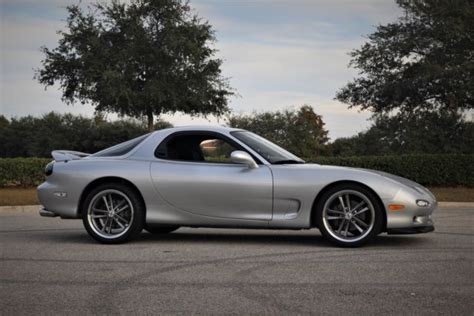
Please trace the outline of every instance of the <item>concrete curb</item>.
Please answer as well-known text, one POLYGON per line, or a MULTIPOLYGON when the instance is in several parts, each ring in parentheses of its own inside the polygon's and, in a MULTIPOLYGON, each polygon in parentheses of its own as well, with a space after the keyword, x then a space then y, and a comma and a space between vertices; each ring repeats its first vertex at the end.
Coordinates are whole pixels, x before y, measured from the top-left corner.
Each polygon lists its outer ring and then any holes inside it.
POLYGON ((34 212, 39 212, 41 205, 19 205, 15 206, 0 206, 0 213, 13 212, 19 213, 34 212))
MULTIPOLYGON (((41 205, 23 205, 19 206, 0 206, 0 213, 20 213, 39 212, 41 205)), ((474 210, 474 202, 438 202, 438 206, 440 207, 459 208, 469 208, 473 210, 474 210)))

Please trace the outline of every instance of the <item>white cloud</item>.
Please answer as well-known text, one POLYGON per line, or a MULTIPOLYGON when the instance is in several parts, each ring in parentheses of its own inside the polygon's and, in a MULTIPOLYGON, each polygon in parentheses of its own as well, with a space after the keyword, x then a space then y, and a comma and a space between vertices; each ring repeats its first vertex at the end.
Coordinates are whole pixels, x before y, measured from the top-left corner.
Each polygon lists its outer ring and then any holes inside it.
MULTIPOLYGON (((232 30, 237 23, 240 27, 245 26, 250 20, 241 21, 238 16, 232 15, 222 16, 223 8, 231 9, 237 8, 243 11, 258 11, 262 17, 274 17, 268 21, 261 21, 257 17, 258 25, 273 24, 278 25, 278 32, 289 16, 291 19, 290 24, 301 26, 302 22, 312 21, 317 24, 313 26, 335 26, 332 31, 343 30, 347 27, 348 20, 365 20, 372 25, 382 24, 394 21, 399 15, 401 11, 394 0, 275 0, 199 0, 191 1, 191 5, 199 15, 210 21, 216 28, 218 32, 232 30), (328 19, 334 23, 327 23, 328 19)), ((301 28, 297 30, 300 32, 301 28)))
POLYGON ((318 84, 312 88, 317 89, 322 85, 328 85, 329 81, 336 80, 338 86, 353 75, 354 71, 346 68, 350 58, 347 54, 348 48, 339 48, 325 47, 323 43, 308 46, 295 44, 291 45, 277 45, 253 43, 226 42, 217 44, 221 54, 225 61, 224 66, 225 74, 251 83, 253 81, 265 86, 272 85, 280 86, 284 84, 294 87, 299 85, 318 84))

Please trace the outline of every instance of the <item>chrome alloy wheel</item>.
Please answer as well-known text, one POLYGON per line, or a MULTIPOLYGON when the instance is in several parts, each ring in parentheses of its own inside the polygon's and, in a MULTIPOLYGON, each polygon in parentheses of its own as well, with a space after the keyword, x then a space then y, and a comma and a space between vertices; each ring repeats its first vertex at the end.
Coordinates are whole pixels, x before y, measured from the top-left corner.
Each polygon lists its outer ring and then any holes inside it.
POLYGON ((326 229, 331 236, 340 241, 345 243, 356 242, 369 235, 374 228, 375 218, 375 209, 369 198, 360 192, 353 190, 342 190, 329 197, 326 202, 323 209, 323 223, 326 229))
POLYGON ((108 189, 98 193, 92 198, 87 211, 87 219, 90 227, 96 234, 104 238, 109 239, 117 238, 125 234, 130 228, 134 215, 134 209, 131 201, 125 194, 118 190, 112 189, 108 189))

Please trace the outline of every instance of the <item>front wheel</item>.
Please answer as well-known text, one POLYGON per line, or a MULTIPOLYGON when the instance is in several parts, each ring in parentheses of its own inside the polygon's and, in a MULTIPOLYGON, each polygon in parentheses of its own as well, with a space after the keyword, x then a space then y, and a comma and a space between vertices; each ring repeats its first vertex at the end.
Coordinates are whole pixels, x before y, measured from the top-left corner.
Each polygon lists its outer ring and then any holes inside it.
POLYGON ((138 236, 142 230, 144 225, 144 216, 145 210, 142 202, 135 191, 125 185, 112 183, 98 186, 89 193, 83 205, 86 209, 82 213, 83 223, 88 233, 96 240, 102 243, 113 244, 126 242, 138 236))
POLYGON ((332 242, 340 246, 353 247, 362 245, 372 240, 382 230, 383 222, 383 209, 375 195, 370 191, 362 186, 354 184, 342 184, 334 187, 324 193, 317 205, 316 214, 316 218, 317 224, 323 236, 332 242))

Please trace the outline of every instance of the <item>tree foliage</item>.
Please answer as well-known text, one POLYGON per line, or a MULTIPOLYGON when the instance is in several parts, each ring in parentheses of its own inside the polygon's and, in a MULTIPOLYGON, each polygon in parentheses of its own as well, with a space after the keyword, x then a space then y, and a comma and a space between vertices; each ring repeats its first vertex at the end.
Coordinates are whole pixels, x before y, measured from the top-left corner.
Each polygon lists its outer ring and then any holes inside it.
POLYGON ((99 2, 85 10, 78 5, 67 6, 68 13, 66 31, 60 32, 60 38, 58 47, 51 49, 43 47, 45 58, 42 62, 42 68, 36 71, 36 76, 39 82, 47 87, 59 83, 63 93, 63 100, 69 103, 77 101, 92 103, 98 112, 112 112, 137 118, 147 117, 149 131, 153 128, 154 115, 179 111, 193 115, 221 115, 228 110, 227 101, 228 97, 233 94, 226 80, 221 74, 221 60, 214 57, 215 50, 212 46, 215 41, 214 33, 210 24, 201 20, 191 9, 188 3, 180 0, 132 0, 129 5, 115 0, 109 3, 99 2))
POLYGON ((350 82, 337 93, 336 98, 342 102, 378 113, 388 113, 394 110, 406 113, 417 113, 422 110, 443 110, 454 111, 474 108, 474 2, 470 0, 395 0, 405 13, 394 23, 378 26, 376 32, 368 36, 368 40, 362 47, 351 52, 351 65, 360 71, 358 78, 350 82))
POLYGON ((443 154, 451 153, 474 154, 474 122, 465 120, 462 115, 455 112, 432 112, 428 111, 415 116, 409 115, 399 115, 395 116, 381 115, 374 117, 374 123, 368 130, 350 138, 341 138, 336 140, 330 145, 332 154, 336 156, 396 155, 405 154, 443 154))
MULTIPOLYGON (((127 120, 108 122, 102 117, 89 118, 68 114, 59 114, 52 112, 40 118, 29 116, 18 118, 13 118, 5 124, 0 127, 0 157, 50 157, 51 151, 59 149, 74 150, 91 153, 95 152, 146 133, 147 129, 144 125, 133 120, 127 120)), ((160 120, 155 123, 155 129, 171 127, 170 123, 160 120)))
POLYGON ((272 141, 293 153, 301 157, 312 157, 325 152, 325 145, 328 140, 327 131, 324 127, 325 123, 323 122, 322 117, 314 112, 312 107, 308 105, 304 105, 297 110, 290 110, 270 112, 254 113, 251 115, 234 115, 228 117, 228 125, 232 127, 240 128, 248 130, 260 135, 272 141))

